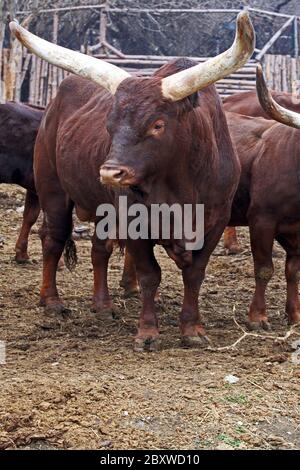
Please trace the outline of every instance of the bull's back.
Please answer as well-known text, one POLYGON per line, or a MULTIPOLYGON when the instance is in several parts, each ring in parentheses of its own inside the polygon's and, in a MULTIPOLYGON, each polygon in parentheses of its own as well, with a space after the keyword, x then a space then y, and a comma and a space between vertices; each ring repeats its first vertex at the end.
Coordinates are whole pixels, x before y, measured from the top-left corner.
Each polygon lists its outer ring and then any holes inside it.
POLYGON ((27 189, 34 190, 33 169, 33 154, 35 141, 43 114, 43 110, 34 109, 28 106, 12 102, 8 102, 0 105, 0 183, 18 184, 27 189))
MULTIPOLYGON (((223 102, 225 110, 248 116, 257 117, 262 117, 266 119, 270 119, 261 106, 255 89, 254 91, 243 92, 237 93, 227 98, 225 98, 223 102)), ((273 91, 271 91, 273 98, 282 106, 299 113, 300 111, 300 96, 289 93, 273 91)))

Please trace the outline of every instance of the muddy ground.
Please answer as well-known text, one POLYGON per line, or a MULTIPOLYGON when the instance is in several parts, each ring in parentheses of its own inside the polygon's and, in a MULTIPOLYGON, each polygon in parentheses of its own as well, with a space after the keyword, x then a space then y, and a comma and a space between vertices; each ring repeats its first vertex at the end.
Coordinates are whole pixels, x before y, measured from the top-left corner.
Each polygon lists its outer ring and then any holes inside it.
MULTIPOLYGON (((110 291, 121 317, 113 322, 103 322, 90 312, 92 281, 89 240, 82 240, 77 243, 79 263, 75 272, 61 271, 58 276, 59 291, 74 314, 68 320, 46 316, 38 304, 41 269, 41 249, 36 226, 30 240, 31 264, 19 266, 13 261, 14 245, 23 214, 15 210, 23 204, 23 190, 3 184, 0 188, 0 236, 5 237, 0 253, 0 340, 6 341, 7 351, 6 365, 0 365, 1 392, 0 397, 0 448, 79 449, 251 449, 300 448, 300 366, 296 362, 291 344, 300 339, 297 331, 284 343, 266 338, 247 337, 235 348, 224 351, 184 349, 180 346, 177 320, 182 299, 182 285, 179 271, 161 250, 157 250, 159 261, 163 268, 161 296, 158 306, 161 329, 161 352, 137 354, 132 351, 132 338, 135 333, 140 303, 139 299, 125 299, 119 285, 123 260, 117 252, 112 257, 109 273, 110 291), (230 373, 240 380, 231 385, 223 379, 230 373)), ((243 253, 233 257, 226 256, 221 244, 212 257, 200 301, 202 315, 214 348, 231 345, 243 334, 232 320, 235 306, 237 321, 244 327, 254 282, 247 230, 242 230, 243 253)), ((271 335, 282 336, 288 331, 284 313, 285 293, 283 253, 277 246, 276 271, 268 292, 268 304, 272 328, 271 335)))

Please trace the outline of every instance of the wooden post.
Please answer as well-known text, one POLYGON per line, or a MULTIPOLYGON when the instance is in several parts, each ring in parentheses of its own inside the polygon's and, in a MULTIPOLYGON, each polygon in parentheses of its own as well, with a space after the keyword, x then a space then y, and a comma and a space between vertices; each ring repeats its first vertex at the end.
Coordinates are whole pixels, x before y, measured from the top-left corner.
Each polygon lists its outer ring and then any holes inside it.
POLYGON ((104 8, 100 10, 100 28, 99 35, 100 51, 106 52, 106 42, 107 22, 107 10, 106 12, 107 7, 107 3, 106 3, 104 8))
POLYGON ((1 0, 0 1, 0 103, 5 100, 5 91, 4 70, 4 51, 3 46, 4 42, 5 28, 7 12, 7 5, 1 0))
POLYGON ((55 12, 53 15, 53 29, 52 42, 55 44, 57 44, 58 39, 58 35, 59 19, 58 12, 55 12))
POLYGON ((298 58, 299 54, 299 47, 298 30, 298 20, 297 16, 295 16, 294 23, 294 46, 295 58, 298 58))
MULTIPOLYGON (((47 105, 50 100, 56 95, 57 89, 57 77, 58 71, 57 67, 53 66, 54 65, 49 65, 48 70, 48 77, 46 94, 45 103, 42 103, 46 105, 47 105)), ((59 13, 55 12, 53 16, 53 34, 52 38, 54 44, 57 44, 58 40, 59 18, 59 13)))
POLYGON ((106 38, 107 22, 107 12, 102 9, 100 12, 100 30, 99 39, 101 44, 106 42, 106 38))

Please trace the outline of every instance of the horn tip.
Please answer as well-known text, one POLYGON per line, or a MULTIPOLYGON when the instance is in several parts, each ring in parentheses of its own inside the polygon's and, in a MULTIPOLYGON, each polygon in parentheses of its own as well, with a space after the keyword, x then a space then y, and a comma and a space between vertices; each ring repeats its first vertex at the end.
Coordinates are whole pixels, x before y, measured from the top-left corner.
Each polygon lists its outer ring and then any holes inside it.
POLYGON ((241 10, 238 15, 238 19, 250 19, 249 11, 246 9, 242 10, 241 10))
POLYGON ((256 73, 257 85, 261 87, 261 86, 266 87, 266 84, 264 76, 263 69, 261 65, 262 64, 258 64, 256 68, 256 73))
POLYGON ((12 34, 13 32, 13 34, 18 30, 19 24, 17 20, 14 20, 10 22, 9 25, 9 27, 12 34))
POLYGON ((247 27, 253 29, 253 28, 249 12, 247 10, 243 10, 238 14, 237 18, 237 22, 239 27, 243 28, 247 27))
POLYGON ((261 78, 263 75, 263 70, 261 64, 257 64, 256 71, 256 73, 257 77, 261 78))
POLYGON ((248 10, 243 10, 238 14, 237 19, 237 31, 240 36, 246 39, 249 46, 249 50, 250 50, 254 51, 255 45, 255 31, 249 14, 248 10))

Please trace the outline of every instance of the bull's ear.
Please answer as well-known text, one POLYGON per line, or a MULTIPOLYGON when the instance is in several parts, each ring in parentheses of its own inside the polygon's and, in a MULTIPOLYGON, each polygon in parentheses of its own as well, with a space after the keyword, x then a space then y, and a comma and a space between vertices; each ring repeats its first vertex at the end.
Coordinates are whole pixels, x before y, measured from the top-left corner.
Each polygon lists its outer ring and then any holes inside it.
POLYGON ((177 101, 177 117, 180 118, 191 111, 199 105, 199 97, 198 92, 196 92, 179 101, 177 101))
POLYGON ((198 92, 197 92, 193 93, 194 94, 188 96, 187 98, 189 101, 192 108, 196 108, 199 104, 199 99, 198 92))

